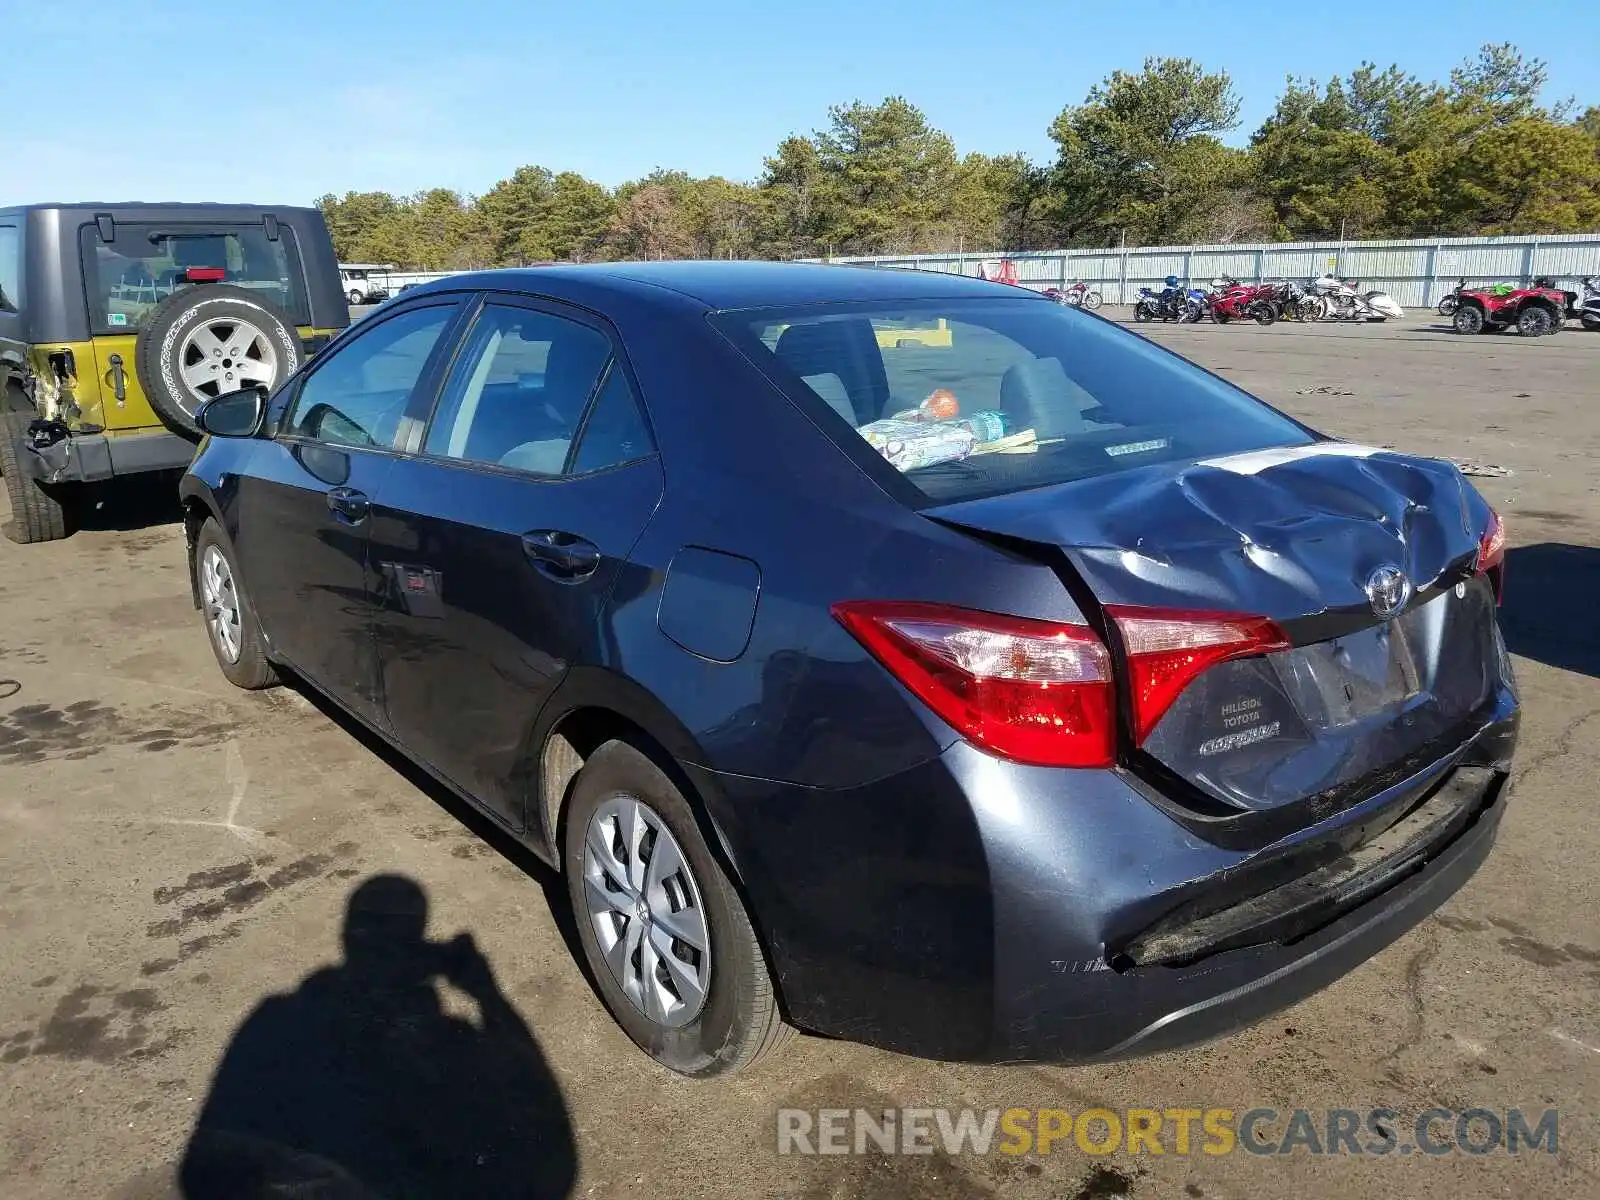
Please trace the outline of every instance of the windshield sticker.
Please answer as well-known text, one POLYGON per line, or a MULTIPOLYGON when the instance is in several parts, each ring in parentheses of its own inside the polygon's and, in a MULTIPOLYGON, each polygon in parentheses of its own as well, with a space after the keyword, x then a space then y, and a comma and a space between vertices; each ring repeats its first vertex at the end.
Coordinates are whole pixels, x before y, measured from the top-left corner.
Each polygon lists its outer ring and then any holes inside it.
POLYGON ((118 312, 111 312, 107 314, 107 322, 109 326, 122 327, 127 325, 128 317, 126 313, 118 312))
POLYGON ((1165 449, 1170 446, 1170 439, 1161 438, 1104 447, 1104 452, 1109 456, 1116 457, 1165 449))

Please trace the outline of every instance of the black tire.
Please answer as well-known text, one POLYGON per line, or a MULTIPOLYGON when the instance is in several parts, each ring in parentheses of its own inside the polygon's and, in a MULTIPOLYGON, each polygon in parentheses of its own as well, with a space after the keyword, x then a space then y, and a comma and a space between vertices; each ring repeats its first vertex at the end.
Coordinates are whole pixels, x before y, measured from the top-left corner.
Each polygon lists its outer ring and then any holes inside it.
POLYGON ((1475 335, 1484 331, 1485 321, 1483 310, 1475 303, 1459 305, 1454 314, 1452 325, 1456 333, 1466 335, 1475 335))
POLYGON ((363 303, 365 298, 361 292, 355 289, 351 289, 347 294, 348 303, 352 306, 357 306, 363 303))
POLYGON ((1440 300, 1437 306, 1438 313, 1443 316, 1451 316, 1456 310, 1458 303, 1456 295, 1449 295, 1440 300))
POLYGON ((1219 325, 1226 324, 1232 319, 1231 314, 1214 305, 1210 310, 1213 321, 1219 325))
POLYGON ((1153 315, 1149 306, 1142 301, 1135 304, 1133 316, 1135 321, 1141 323, 1145 323, 1151 320, 1153 315))
POLYGON ((1277 319, 1277 312, 1269 302, 1257 301, 1251 305, 1248 311, 1250 316, 1255 320, 1258 325, 1267 326, 1273 324, 1277 319))
POLYGON ((0 414, 0 467, 11 508, 11 518, 3 527, 4 535, 14 543, 29 544, 60 540, 70 535, 75 529, 75 514, 68 502, 69 494, 65 486, 43 484, 22 467, 23 443, 29 422, 34 418, 30 411, 0 414))
MULTIPOLYGON (((193 413, 203 400, 245 386, 247 382, 261 382, 273 390, 300 366, 304 354, 297 334, 288 317, 249 289, 215 283, 183 290, 165 299, 150 312, 135 344, 135 365, 139 381, 155 412, 173 429, 183 434, 198 435, 193 413), (216 379, 192 390, 182 379, 183 358, 203 353, 189 340, 203 324, 230 329, 229 339, 239 336, 241 328, 251 335, 247 361, 254 370, 248 376, 238 371, 230 359, 216 355, 216 379), (268 367, 264 355, 270 351, 273 359, 268 367)), ((203 355, 194 362, 208 362, 203 355)))
POLYGON ((196 539, 193 561, 197 594, 202 596, 201 611, 207 637, 222 673, 235 686, 248 690, 259 690, 279 683, 276 670, 266 656, 264 641, 253 607, 239 577, 236 559, 214 519, 208 518, 201 527, 196 539), (209 554, 214 551, 227 563, 237 615, 235 626, 238 647, 237 654, 230 657, 214 625, 203 578, 209 554))
POLYGON ((1552 335, 1559 333, 1564 329, 1566 318, 1565 313, 1553 308, 1549 309, 1550 323, 1546 333, 1552 335))
POLYGON ((1583 326, 1586 330, 1595 331, 1600 331, 1600 313, 1588 312, 1586 311, 1580 314, 1580 319, 1583 326))
POLYGON ((730 1074, 748 1067, 785 1044, 794 1032, 782 1020, 764 955, 741 899, 702 836, 693 811, 676 786, 650 758, 626 742, 609 741, 590 755, 572 785, 571 798, 564 815, 563 858, 570 902, 592 981, 614 1019, 637 1045, 659 1063, 680 1074, 698 1079, 730 1074), (704 1007, 686 1024, 670 1028, 646 1015, 627 996, 605 960, 586 901, 585 858, 589 822, 602 805, 619 797, 642 801, 672 835, 698 886, 707 933, 711 967, 704 1007))
POLYGON ((1103 302, 1103 298, 1101 294, 1095 291, 1090 291, 1085 293, 1082 299, 1082 307, 1090 311, 1094 311, 1099 309, 1103 302))
POLYGON ((1519 335, 1526 337, 1542 336, 1548 333, 1551 319, 1549 311, 1541 305, 1531 304, 1523 307, 1519 312, 1516 319, 1516 328, 1519 335))

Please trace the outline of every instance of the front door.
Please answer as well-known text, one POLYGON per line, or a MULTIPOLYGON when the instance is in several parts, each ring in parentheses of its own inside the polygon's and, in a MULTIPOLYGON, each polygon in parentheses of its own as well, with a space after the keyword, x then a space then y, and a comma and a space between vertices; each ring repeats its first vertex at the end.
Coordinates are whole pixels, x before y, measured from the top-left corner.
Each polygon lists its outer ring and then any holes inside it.
POLYGON ((241 569, 273 652, 365 719, 381 724, 371 637, 374 586, 367 555, 372 502, 395 463, 393 451, 406 435, 408 405, 431 386, 458 304, 448 301, 400 310, 366 328, 323 359, 299 382, 273 441, 263 446, 253 470, 239 482, 238 551, 241 569))
POLYGON ((573 661, 606 659, 596 640, 600 612, 662 492, 661 470, 632 386, 606 329, 572 313, 508 302, 487 304, 465 339, 426 435, 422 455, 399 460, 380 486, 372 521, 370 569, 383 588, 375 628, 388 727, 402 744, 518 830, 524 826, 526 741, 540 709, 573 661))

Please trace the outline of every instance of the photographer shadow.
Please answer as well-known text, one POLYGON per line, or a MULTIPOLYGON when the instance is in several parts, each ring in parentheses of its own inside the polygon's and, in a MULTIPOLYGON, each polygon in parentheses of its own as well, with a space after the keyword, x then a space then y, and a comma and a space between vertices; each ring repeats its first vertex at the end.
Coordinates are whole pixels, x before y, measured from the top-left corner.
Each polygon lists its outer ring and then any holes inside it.
POLYGON ((310 974, 293 993, 266 998, 238 1029, 220 1064, 179 1169, 180 1193, 188 1200, 253 1200, 293 1195, 329 1200, 387 1200, 394 1197, 496 1196, 540 1200, 568 1195, 577 1170, 574 1136, 561 1093, 528 1026, 507 1000, 469 934, 438 943, 426 939, 427 898, 419 884, 401 875, 376 875, 362 882, 349 897, 343 931, 344 961, 310 974), (478 1009, 477 1022, 447 1013, 439 990, 441 982, 466 995, 478 1009))

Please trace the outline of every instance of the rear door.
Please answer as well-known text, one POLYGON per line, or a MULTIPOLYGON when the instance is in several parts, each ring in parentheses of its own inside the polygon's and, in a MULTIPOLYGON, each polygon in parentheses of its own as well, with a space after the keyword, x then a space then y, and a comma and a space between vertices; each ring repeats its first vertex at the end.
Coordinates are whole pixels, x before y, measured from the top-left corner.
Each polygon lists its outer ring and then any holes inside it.
POLYGON ((274 652, 368 721, 380 722, 371 626, 376 583, 370 574, 367 551, 372 504, 411 426, 407 413, 414 399, 431 395, 460 305, 452 299, 400 309, 368 325, 321 361, 295 387, 274 439, 265 446, 239 484, 236 545, 245 579, 274 652))
POLYGON ((662 473, 637 396, 611 331, 588 316, 559 307, 497 298, 482 309, 457 356, 418 456, 401 459, 384 480, 374 508, 370 569, 381 594, 375 628, 388 726, 406 747, 514 827, 523 827, 525 786, 518 773, 533 720, 572 662, 607 658, 597 641, 600 611, 661 494, 662 473))

